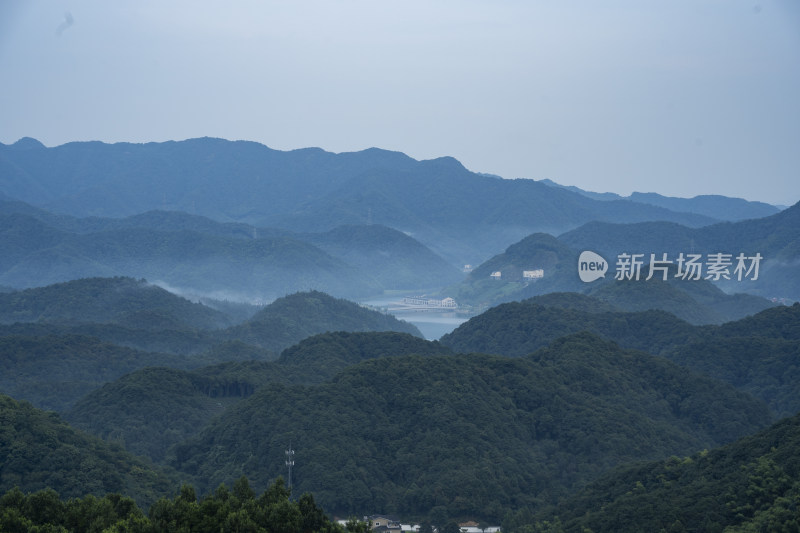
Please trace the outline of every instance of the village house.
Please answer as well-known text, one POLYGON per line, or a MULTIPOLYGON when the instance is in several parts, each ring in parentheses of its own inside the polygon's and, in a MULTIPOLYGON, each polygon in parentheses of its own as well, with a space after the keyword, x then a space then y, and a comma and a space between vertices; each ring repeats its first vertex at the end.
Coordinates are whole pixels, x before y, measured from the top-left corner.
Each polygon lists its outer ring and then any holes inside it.
POLYGON ((372 531, 380 532, 399 533, 403 530, 399 520, 397 518, 384 515, 373 515, 364 517, 364 521, 370 523, 372 531))
POLYGON ((471 521, 467 521, 469 522, 460 523, 459 528, 462 533, 497 533, 501 530, 499 526, 489 526, 482 529, 477 522, 471 521))

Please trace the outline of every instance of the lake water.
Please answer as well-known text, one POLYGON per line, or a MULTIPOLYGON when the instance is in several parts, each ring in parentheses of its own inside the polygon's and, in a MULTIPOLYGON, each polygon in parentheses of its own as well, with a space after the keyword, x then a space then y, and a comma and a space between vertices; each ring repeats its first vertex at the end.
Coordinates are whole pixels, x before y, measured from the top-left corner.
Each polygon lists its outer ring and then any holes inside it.
MULTIPOLYGON (((399 311, 390 313, 397 318, 411 323, 416 326, 427 340, 437 340, 442 336, 452 331, 460 325, 469 319, 451 312, 399 311)), ((396 296, 392 297, 387 297, 361 302, 364 304, 379 308, 383 308, 387 307, 391 304, 401 301, 404 296, 396 296)))

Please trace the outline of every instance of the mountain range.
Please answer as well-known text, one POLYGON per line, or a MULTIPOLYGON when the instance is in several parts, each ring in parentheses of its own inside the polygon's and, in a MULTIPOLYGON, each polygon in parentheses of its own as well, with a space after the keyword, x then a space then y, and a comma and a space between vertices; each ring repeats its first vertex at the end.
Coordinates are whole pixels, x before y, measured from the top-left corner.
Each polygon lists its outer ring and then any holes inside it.
POLYGON ((0 190, 7 197, 73 217, 127 217, 153 210, 183 211, 217 220, 301 231, 324 232, 343 225, 381 224, 408 233, 453 264, 478 263, 530 233, 541 231, 558 234, 594 220, 621 223, 661 220, 699 227, 718 220, 703 214, 679 212, 648 203, 626 200, 599 201, 576 192, 529 180, 507 180, 471 172, 451 158, 417 161, 403 154, 374 148, 354 153, 335 154, 312 148, 283 152, 255 143, 204 138, 175 142, 138 144, 70 143, 49 149, 33 139, 23 139, 12 145, 0 145, 0 190))
MULTIPOLYGON (((363 298, 388 290, 417 290, 459 285, 462 265, 481 265, 457 291, 465 303, 489 305, 553 290, 579 290, 572 255, 588 248, 605 255, 612 265, 618 253, 664 254, 697 253, 761 254, 760 277, 747 283, 722 278, 717 284, 729 292, 746 292, 770 298, 799 299, 797 267, 800 256, 797 205, 782 211, 765 204, 718 196, 680 199, 640 192, 629 197, 601 196, 532 180, 511 180, 470 172, 452 158, 417 161, 400 153, 376 149, 336 155, 315 148, 283 152, 255 143, 204 138, 177 142, 138 144, 71 143, 49 149, 31 138, 0 147, 0 252, 0 286, 29 287, 92 276, 130 276, 163 283, 178 290, 200 293, 216 292, 217 297, 272 299, 294 291, 317 289, 340 297, 363 298), (523 288, 504 287, 500 293, 487 283, 485 270, 498 266, 496 256, 522 247, 535 255, 512 265, 511 281, 532 263, 552 266, 538 284, 523 288), (549 259, 536 255, 529 238, 538 232, 557 236, 566 247, 551 248, 549 259), (467 287, 481 273, 480 287, 467 287)), ((722 313, 715 321, 733 318, 722 313)))
MULTIPOLYGON (((580 531, 790 530, 798 499, 797 413, 800 409, 800 303, 800 204, 785 209, 724 197, 668 198, 647 192, 622 197, 529 180, 510 180, 471 172, 451 157, 419 162, 403 154, 376 149, 337 155, 313 148, 281 152, 256 143, 205 138, 163 143, 72 143, 48 149, 32 138, 0 147, 0 492, 0 530, 67 527, 44 519, 63 510, 107 508, 104 521, 118 530, 178 529, 180 517, 233 529, 252 513, 290 513, 296 532, 330 526, 315 504, 341 516, 387 513, 458 533, 457 521, 501 524, 505 533, 580 531), (426 341, 415 326, 355 302, 413 294, 470 303, 474 316, 438 341, 426 341), (710 270, 712 254, 740 254, 758 262, 738 281, 732 262, 726 276, 685 279, 683 257, 695 253, 710 270), (639 280, 619 273, 626 253, 643 258, 639 280), (282 481, 292 448, 291 498, 282 481), (587 251, 586 268, 599 279, 582 277, 579 259, 587 251), (146 518, 126 495, 150 509, 146 518)), ((351 524, 350 533, 364 533, 368 527, 351 524)))

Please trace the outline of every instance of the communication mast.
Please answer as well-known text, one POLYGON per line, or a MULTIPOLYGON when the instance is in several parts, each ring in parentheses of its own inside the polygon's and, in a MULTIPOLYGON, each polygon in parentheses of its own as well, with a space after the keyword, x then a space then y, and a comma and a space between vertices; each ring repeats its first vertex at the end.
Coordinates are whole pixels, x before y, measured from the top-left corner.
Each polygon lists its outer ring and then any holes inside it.
POLYGON ((291 489, 292 487, 292 469, 294 465, 294 451, 292 448, 290 443, 289 449, 285 451, 286 459, 285 463, 288 468, 288 488, 291 489))

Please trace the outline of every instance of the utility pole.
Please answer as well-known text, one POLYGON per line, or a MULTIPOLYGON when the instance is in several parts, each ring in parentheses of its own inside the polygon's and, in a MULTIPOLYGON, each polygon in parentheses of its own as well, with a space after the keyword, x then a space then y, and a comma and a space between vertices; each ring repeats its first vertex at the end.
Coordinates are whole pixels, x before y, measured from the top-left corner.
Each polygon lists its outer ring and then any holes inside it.
POLYGON ((285 451, 286 457, 286 461, 285 463, 288 468, 288 487, 291 491, 292 485, 292 469, 294 465, 294 451, 292 448, 290 443, 289 449, 285 451))

